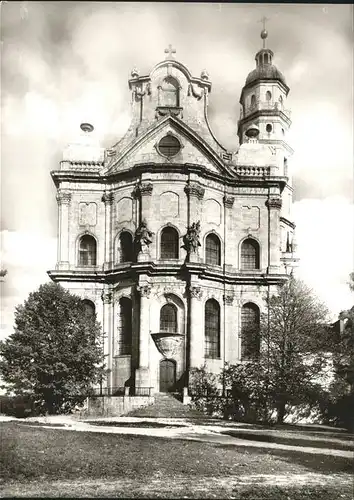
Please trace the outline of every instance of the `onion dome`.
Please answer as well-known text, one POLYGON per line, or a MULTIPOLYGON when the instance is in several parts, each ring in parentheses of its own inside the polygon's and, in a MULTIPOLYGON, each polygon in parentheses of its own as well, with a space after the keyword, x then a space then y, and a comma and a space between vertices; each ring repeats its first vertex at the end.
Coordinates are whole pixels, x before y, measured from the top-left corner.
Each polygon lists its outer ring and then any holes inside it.
POLYGON ((260 80, 276 80, 280 81, 283 85, 287 86, 285 79, 282 73, 272 64, 272 60, 274 53, 269 49, 265 47, 265 41, 268 36, 268 32, 264 29, 263 29, 260 35, 263 41, 263 48, 258 51, 255 57, 256 63, 256 69, 250 72, 246 79, 245 86, 249 85, 260 80))

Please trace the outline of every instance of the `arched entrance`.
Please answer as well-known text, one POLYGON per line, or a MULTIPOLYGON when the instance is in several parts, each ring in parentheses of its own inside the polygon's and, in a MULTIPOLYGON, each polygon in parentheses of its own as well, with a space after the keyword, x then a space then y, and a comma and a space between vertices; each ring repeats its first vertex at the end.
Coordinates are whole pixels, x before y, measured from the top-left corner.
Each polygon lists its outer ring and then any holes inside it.
POLYGON ((176 364, 173 360, 163 359, 160 363, 160 381, 159 388, 160 392, 168 392, 174 389, 176 381, 176 364))

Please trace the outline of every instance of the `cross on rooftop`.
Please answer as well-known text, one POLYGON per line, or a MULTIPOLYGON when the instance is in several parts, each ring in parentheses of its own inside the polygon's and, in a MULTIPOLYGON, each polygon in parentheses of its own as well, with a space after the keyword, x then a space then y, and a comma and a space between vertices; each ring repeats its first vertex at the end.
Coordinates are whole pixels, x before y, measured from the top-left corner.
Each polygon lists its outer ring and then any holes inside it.
POLYGON ((268 35, 267 31, 266 30, 266 21, 270 20, 264 16, 257 22, 262 22, 263 24, 263 29, 261 33, 261 37, 263 41, 263 48, 265 48, 265 41, 268 35))
POLYGON ((174 56, 172 55, 176 53, 176 49, 173 48, 171 44, 169 44, 168 48, 164 50, 165 54, 167 54, 166 57, 166 59, 171 58, 174 56))

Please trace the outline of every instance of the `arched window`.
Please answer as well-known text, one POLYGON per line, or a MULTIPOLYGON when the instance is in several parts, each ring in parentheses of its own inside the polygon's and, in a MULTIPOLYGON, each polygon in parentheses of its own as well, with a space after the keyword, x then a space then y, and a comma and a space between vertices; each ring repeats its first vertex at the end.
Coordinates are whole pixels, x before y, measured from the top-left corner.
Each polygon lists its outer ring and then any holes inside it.
POLYGON ((251 97, 251 104, 250 102, 251 107, 254 107, 256 104, 256 96, 253 94, 251 97))
POLYGON ((167 227, 162 230, 161 235, 161 246, 160 259, 178 259, 179 253, 178 242, 179 240, 177 231, 171 227, 167 227))
POLYGON ((90 318, 94 318, 95 316, 95 306, 93 302, 89 300, 85 299, 82 301, 84 306, 85 311, 85 315, 90 318))
POLYGON ((133 241, 131 233, 125 231, 120 234, 119 238, 120 252, 120 258, 119 260, 121 263, 126 262, 132 262, 133 260, 133 241))
POLYGON ((79 266, 96 266, 96 241, 94 237, 89 235, 85 235, 80 238, 79 245, 79 266))
POLYGON ((176 79, 168 75, 162 82, 161 90, 161 94, 160 105, 168 107, 179 107, 179 85, 176 79))
POLYGON ((220 307, 217 301, 213 299, 209 299, 205 305, 205 322, 204 326, 205 332, 205 358, 220 358, 220 307))
POLYGON ((260 265, 260 260, 259 255, 260 253, 259 248, 259 244, 253 239, 249 238, 244 240, 241 246, 241 270, 252 270, 259 269, 260 265))
POLYGON ((279 98, 279 105, 282 110, 283 107, 283 98, 281 95, 279 98))
POLYGON ((161 308, 160 315, 160 331, 162 332, 177 333, 177 310, 175 306, 171 304, 166 304, 161 308))
POLYGON ((118 351, 119 355, 131 355, 132 351, 132 303, 130 299, 126 297, 122 297, 119 302, 118 332, 118 351))
POLYGON ((260 347, 260 314, 258 306, 252 303, 248 303, 243 306, 241 312, 241 359, 254 359, 259 355, 260 347))
POLYGON ((213 265, 220 265, 220 263, 221 247, 219 238, 214 234, 210 234, 206 237, 205 244, 205 258, 206 264, 213 265))
POLYGON ((272 125, 268 123, 266 126, 266 131, 267 133, 271 133, 273 129, 272 125))
POLYGON ((266 100, 269 101, 272 99, 272 95, 270 91, 267 91, 266 94, 266 100))

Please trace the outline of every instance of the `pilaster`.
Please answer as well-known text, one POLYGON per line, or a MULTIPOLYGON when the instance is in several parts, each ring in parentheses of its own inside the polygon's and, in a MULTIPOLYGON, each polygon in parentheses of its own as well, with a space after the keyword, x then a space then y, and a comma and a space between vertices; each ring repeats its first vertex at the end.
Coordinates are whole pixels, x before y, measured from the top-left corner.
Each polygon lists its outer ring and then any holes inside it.
POLYGON ((57 193, 56 198, 58 205, 58 248, 57 246, 58 257, 57 268, 60 270, 69 269, 69 213, 72 196, 70 192, 59 189, 57 193))
POLYGON ((280 197, 272 195, 266 202, 268 209, 268 273, 278 273, 280 269, 280 212, 282 205, 282 201, 280 197))
POLYGON ((204 334, 202 326, 203 324, 203 320, 202 289, 199 285, 191 283, 188 288, 190 316, 189 333, 189 369, 197 368, 203 365, 204 361, 204 334))
POLYGON ((103 304, 103 326, 102 324, 104 338, 103 353, 104 362, 106 366, 107 372, 107 386, 109 389, 112 385, 112 380, 113 372, 112 374, 113 362, 113 310, 112 312, 113 304, 113 295, 111 290, 103 290, 101 296, 103 304))
POLYGON ((105 205, 105 249, 104 268, 105 270, 112 267, 113 259, 112 236, 112 207, 114 200, 114 194, 111 192, 105 192, 102 197, 102 200, 105 205))

